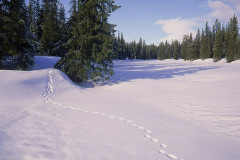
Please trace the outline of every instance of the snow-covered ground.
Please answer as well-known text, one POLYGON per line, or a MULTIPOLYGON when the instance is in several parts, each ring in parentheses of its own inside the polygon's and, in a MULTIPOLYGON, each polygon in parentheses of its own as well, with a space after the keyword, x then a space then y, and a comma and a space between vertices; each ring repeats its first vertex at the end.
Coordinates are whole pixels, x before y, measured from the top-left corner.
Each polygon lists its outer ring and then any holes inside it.
POLYGON ((0 70, 0 160, 64 159, 79 160, 121 160, 125 159, 134 160, 160 159, 165 160, 171 159, 186 160, 240 160, 240 60, 227 65, 224 61, 214 63, 210 60, 189 62, 169 60, 161 61, 156 60, 142 61, 115 61, 115 74, 108 83, 91 88, 86 88, 75 85, 61 71, 51 68, 59 58, 53 57, 36 57, 37 66, 31 71, 14 71, 0 70))

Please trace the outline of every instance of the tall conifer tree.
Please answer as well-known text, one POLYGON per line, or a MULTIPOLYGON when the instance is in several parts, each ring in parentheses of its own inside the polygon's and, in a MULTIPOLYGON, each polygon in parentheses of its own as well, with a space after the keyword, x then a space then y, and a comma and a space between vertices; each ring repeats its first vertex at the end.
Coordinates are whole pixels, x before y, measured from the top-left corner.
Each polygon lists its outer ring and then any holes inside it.
POLYGON ((188 38, 187 48, 186 53, 185 60, 192 60, 190 61, 194 60, 192 56, 194 51, 193 44, 193 40, 192 33, 190 33, 190 36, 188 38))
POLYGON ((140 38, 138 44, 137 43, 136 55, 136 59, 140 59, 141 55, 141 52, 143 43, 142 38, 140 38))
POLYGON ((40 50, 42 55, 57 55, 57 50, 58 42, 60 38, 58 20, 58 1, 56 0, 43 0, 43 21, 41 25, 42 26, 42 30, 41 41, 40 50))
POLYGON ((236 16, 234 15, 233 19, 232 17, 231 19, 227 29, 226 35, 227 43, 227 49, 226 54, 227 62, 231 62, 237 59, 239 59, 239 48, 238 43, 239 35, 238 31, 239 31, 238 25, 238 21, 236 16))
POLYGON ((76 16, 76 20, 75 27, 73 27, 73 35, 70 39, 69 44, 70 49, 67 55, 63 58, 57 63, 56 67, 60 69, 68 75, 72 80, 77 81, 84 81, 89 79, 98 80, 104 80, 109 78, 109 75, 113 75, 113 64, 112 60, 113 56, 113 41, 114 25, 108 23, 108 18, 112 12, 113 12, 119 7, 115 5, 113 0, 78 0, 78 12, 76 16))
POLYGON ((208 41, 206 36, 203 30, 202 29, 201 40, 201 47, 200 58, 203 60, 208 58, 208 50, 209 52, 208 48, 209 44, 208 46, 208 41))
POLYGON ((215 62, 219 61, 219 59, 220 61, 223 55, 223 49, 224 41, 223 30, 221 28, 221 24, 219 20, 217 19, 215 22, 215 35, 216 33, 213 49, 213 58, 215 62))
POLYGON ((173 53, 173 58, 174 60, 178 60, 179 56, 179 44, 178 40, 174 40, 173 45, 174 48, 173 53))
POLYGON ((3 59, 8 66, 9 67, 13 69, 17 68, 18 69, 26 69, 30 67, 33 63, 33 56, 31 52, 30 53, 31 47, 29 37, 29 33, 27 25, 27 9, 24 0, 16 0, 6 1, 4 0, 1 7, 1 12, 4 14, 0 16, 3 23, 1 24, 0 39, 1 42, 0 47, 1 54, 3 54, 5 58, 6 59, 3 59))
POLYGON ((201 40, 200 29, 198 29, 198 31, 194 40, 193 45, 193 52, 191 58, 193 60, 195 60, 199 58, 201 50, 201 40))
POLYGON ((184 35, 183 38, 183 40, 181 50, 181 58, 185 60, 187 59, 187 54, 188 42, 189 36, 188 35, 184 35))
POLYGON ((166 59, 165 50, 165 46, 163 42, 160 42, 159 46, 158 47, 158 58, 159 60, 163 60, 166 59))

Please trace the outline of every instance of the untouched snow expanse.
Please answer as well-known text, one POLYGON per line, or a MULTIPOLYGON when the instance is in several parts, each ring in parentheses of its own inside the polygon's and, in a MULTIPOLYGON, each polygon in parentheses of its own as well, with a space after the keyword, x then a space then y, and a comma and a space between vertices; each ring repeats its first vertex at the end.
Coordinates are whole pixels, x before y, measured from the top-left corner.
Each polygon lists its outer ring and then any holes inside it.
POLYGON ((115 74, 109 82, 92 88, 86 88, 75 85, 61 71, 51 68, 59 58, 53 57, 36 57, 36 65, 32 71, 14 71, 0 70, 0 160, 64 159, 79 160, 121 160, 125 159, 136 160, 158 159, 163 160, 175 159, 182 160, 240 160, 240 60, 227 65, 224 61, 214 63, 210 60, 189 62, 169 60, 161 61, 156 60, 142 61, 115 61, 115 74))

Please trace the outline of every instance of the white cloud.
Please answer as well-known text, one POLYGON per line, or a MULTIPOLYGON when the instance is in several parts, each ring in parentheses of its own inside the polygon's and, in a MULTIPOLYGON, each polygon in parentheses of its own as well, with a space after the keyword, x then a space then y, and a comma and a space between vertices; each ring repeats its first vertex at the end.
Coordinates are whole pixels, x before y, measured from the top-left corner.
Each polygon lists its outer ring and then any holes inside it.
POLYGON ((167 40, 171 42, 173 38, 182 41, 183 36, 192 33, 194 37, 198 29, 197 28, 203 29, 205 25, 205 22, 208 21, 210 26, 217 19, 218 19, 223 23, 227 24, 226 23, 230 21, 230 18, 232 18, 234 14, 238 16, 240 13, 240 1, 238 0, 224 0, 220 1, 220 0, 216 1, 208 0, 206 4, 206 6, 205 5, 200 7, 206 7, 207 7, 211 10, 207 13, 200 18, 201 17, 197 17, 190 19, 186 19, 180 18, 164 20, 160 20, 154 23, 155 24, 162 26, 162 30, 169 35, 158 40, 161 42, 162 40, 163 42, 167 40), (225 1, 226 3, 222 2, 225 1))
POLYGON ((235 11, 228 5, 220 1, 208 1, 208 4, 209 8, 213 10, 208 16, 209 18, 214 19, 219 18, 217 19, 221 20, 225 22, 227 22, 231 19, 229 18, 232 18, 235 13, 235 11))
POLYGON ((169 36, 159 39, 160 43, 161 41, 163 42, 167 40, 171 42, 173 38, 181 41, 184 35, 188 34, 193 33, 193 36, 197 31, 195 27, 199 26, 199 25, 198 21, 201 20, 196 18, 194 19, 182 19, 180 16, 179 18, 173 19, 164 20, 160 20, 154 23, 155 24, 162 26, 163 31, 167 33, 168 35, 169 36))

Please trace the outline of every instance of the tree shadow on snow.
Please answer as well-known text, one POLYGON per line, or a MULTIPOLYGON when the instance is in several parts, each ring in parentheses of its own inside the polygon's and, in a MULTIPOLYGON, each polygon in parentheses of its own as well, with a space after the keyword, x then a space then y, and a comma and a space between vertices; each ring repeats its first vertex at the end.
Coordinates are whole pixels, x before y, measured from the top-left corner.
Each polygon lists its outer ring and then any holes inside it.
POLYGON ((190 74, 193 74, 197 72, 202 71, 219 68, 215 66, 197 66, 193 64, 189 63, 190 64, 173 64, 175 63, 169 64, 164 63, 152 64, 150 63, 146 64, 142 64, 140 63, 134 64, 134 62, 129 62, 127 63, 116 63, 114 66, 115 75, 111 77, 111 78, 109 82, 104 84, 105 85, 109 85, 118 84, 124 82, 129 82, 133 80, 140 79, 154 79, 152 80, 167 79, 172 78, 176 76, 182 76, 190 74))

